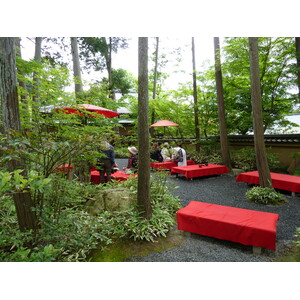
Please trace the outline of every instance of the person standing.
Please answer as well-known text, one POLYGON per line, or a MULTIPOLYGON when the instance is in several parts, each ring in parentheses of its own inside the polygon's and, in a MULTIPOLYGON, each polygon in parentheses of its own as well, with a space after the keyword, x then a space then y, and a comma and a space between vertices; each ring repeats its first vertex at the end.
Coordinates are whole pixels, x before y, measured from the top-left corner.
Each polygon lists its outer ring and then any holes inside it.
POLYGON ((100 148, 101 158, 100 156, 97 160, 96 168, 100 173, 100 183, 105 183, 105 173, 107 177, 107 182, 111 182, 111 172, 114 165, 116 166, 115 160, 115 156, 114 147, 104 140, 103 142, 101 142, 100 148))
POLYGON ((187 166, 187 162, 186 151, 183 149, 181 144, 178 144, 177 147, 174 148, 176 152, 175 157, 176 157, 176 161, 178 161, 178 166, 187 166))

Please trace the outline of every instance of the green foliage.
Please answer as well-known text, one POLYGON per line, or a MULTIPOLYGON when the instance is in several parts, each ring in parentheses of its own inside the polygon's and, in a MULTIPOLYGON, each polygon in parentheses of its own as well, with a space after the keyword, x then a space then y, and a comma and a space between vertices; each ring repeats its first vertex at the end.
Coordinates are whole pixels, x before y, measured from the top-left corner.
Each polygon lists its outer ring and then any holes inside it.
POLYGON ((137 81, 134 75, 123 69, 118 69, 116 70, 112 70, 112 80, 113 84, 112 85, 114 90, 120 91, 122 95, 128 94, 129 92, 133 90, 137 90, 137 81))
POLYGON ((42 193, 51 180, 50 178, 45 178, 42 176, 33 171, 29 173, 28 178, 24 177, 21 173, 24 171, 22 170, 15 170, 15 171, 8 173, 10 172, 1 172, 0 170, 0 192, 4 193, 9 192, 11 193, 16 192, 20 192, 29 189, 42 193))
POLYGON ((294 174, 292 175, 296 176, 300 176, 300 168, 297 168, 294 170, 294 174))
MULTIPOLYGON (((176 211, 180 208, 179 199, 171 195, 169 191, 171 187, 167 185, 167 175, 162 172, 157 172, 151 176, 151 198, 153 213, 150 220, 143 218, 140 211, 137 207, 132 207, 126 211, 111 213, 106 212, 100 215, 105 218, 107 218, 111 228, 114 230, 114 236, 117 238, 130 238, 136 240, 144 240, 154 242, 157 237, 165 237, 170 228, 175 222, 174 216, 176 211)), ((137 193, 137 180, 133 178, 121 184, 130 189, 132 193, 137 193)))
MULTIPOLYGON (((296 73, 294 68, 295 50, 295 43, 293 38, 269 38, 259 38, 259 52, 260 74, 262 94, 263 119, 265 129, 270 128, 276 123, 283 124, 283 117, 293 111, 293 105, 297 100, 296 96, 292 91, 296 84, 296 73)), ((249 90, 250 82, 249 51, 247 38, 226 38, 223 54, 224 58, 222 65, 223 83, 226 102, 227 120, 228 128, 229 132, 237 132, 241 134, 245 134, 253 129, 251 110, 252 112, 250 89, 249 90)))
POLYGON ((88 69, 92 67, 97 71, 102 70, 107 66, 107 60, 110 59, 109 54, 109 47, 111 51, 116 53, 119 47, 125 49, 128 45, 126 39, 121 37, 114 37, 110 38, 102 37, 83 37, 79 39, 80 57, 84 59, 86 64, 85 68, 88 69))
MULTIPOLYGON (((0 261, 87 261, 92 249, 103 249, 117 239, 126 237, 136 240, 154 241, 158 237, 165 236, 175 221, 174 217, 175 213, 180 207, 178 198, 173 197, 169 192, 165 174, 158 172, 151 180, 151 197, 153 208, 153 217, 149 220, 142 218, 137 207, 133 207, 123 212, 110 213, 106 211, 96 216, 91 216, 85 212, 84 204, 88 199, 92 199, 103 186, 97 185, 83 184, 76 181, 70 181, 53 174, 49 183, 45 188, 44 197, 45 206, 40 219, 40 228, 34 235, 30 232, 19 232, 15 230, 17 223, 16 214, 12 199, 8 196, 2 196, 0 203, 0 249, 4 250, 0 254, 0 261)), ((121 183, 113 183, 109 188, 118 185, 123 185, 130 189, 133 193, 137 193, 137 180, 133 178, 121 183)))
POLYGON ((189 152, 190 158, 193 160, 197 163, 201 163, 206 162, 216 164, 220 164, 222 163, 222 159, 220 151, 218 148, 220 147, 215 144, 216 143, 213 143, 209 144, 201 146, 200 151, 198 152, 194 150, 190 151, 189 152))
MULTIPOLYGON (((255 149, 252 147, 245 147, 238 150, 235 150, 231 151, 231 155, 232 165, 237 168, 243 169, 244 171, 257 170, 256 161, 255 149)), ((274 169, 278 168, 279 165, 278 154, 274 153, 267 153, 267 159, 270 170, 274 170, 274 169)))
POLYGON ((62 179, 61 185, 56 184, 49 188, 45 196, 45 201, 49 201, 48 205, 44 208, 44 212, 40 219, 40 228, 34 235, 30 232, 22 232, 16 231, 17 223, 16 214, 12 199, 7 196, 1 198, 0 205, 0 247, 3 251, 0 256, 1 261, 79 261, 86 260, 87 254, 93 249, 103 247, 111 242, 111 238, 112 230, 106 222, 101 218, 92 217, 85 212, 83 206, 87 198, 93 195, 91 191, 93 187, 84 185, 76 182, 66 184, 66 180, 62 179), (60 205, 59 210, 57 204, 58 200, 60 205), (62 190, 58 191, 54 189, 61 188, 62 190))
MULTIPOLYGON (((108 227, 112 229, 114 238, 130 238, 136 240, 145 240, 154 242, 157 237, 167 236, 166 234, 175 221, 174 217, 177 210, 181 207, 179 203, 179 199, 170 193, 170 189, 175 188, 167 185, 167 175, 162 172, 158 172, 151 175, 151 201, 153 210, 153 214, 150 220, 147 220, 141 216, 140 210, 136 207, 132 207, 126 211, 110 213, 106 211, 98 216, 104 220, 108 227)), ((126 181, 118 184, 129 189, 133 193, 137 193, 137 178, 131 178, 126 181)))
POLYGON ((128 149, 128 147, 115 147, 115 156, 118 158, 128 158, 129 154, 128 149))
POLYGON ((274 189, 270 188, 262 187, 258 186, 252 188, 246 192, 247 200, 262 204, 268 205, 269 204, 273 205, 277 205, 281 204, 286 201, 282 194, 276 192, 274 189))
MULTIPOLYGON (((38 248, 32 250, 21 246, 14 251, 12 253, 9 257, 9 262, 51 262, 56 260, 57 253, 61 251, 60 249, 56 249, 50 244, 41 249, 36 249, 38 248)), ((0 253, 0 260, 2 261, 6 261, 7 257, 6 256, 2 254, 2 256, 0 253)))
MULTIPOLYGON (((78 104, 83 103, 87 103, 113 110, 116 110, 118 107, 118 102, 116 101, 112 101, 109 97, 110 92, 109 90, 109 86, 107 82, 100 82, 96 81, 96 82, 89 85, 89 89, 85 91, 81 92, 80 99, 76 99, 76 100, 78 104)), ((89 118, 89 123, 95 121, 95 118, 89 118)), ((103 116, 95 115, 96 119, 99 119, 103 116)))

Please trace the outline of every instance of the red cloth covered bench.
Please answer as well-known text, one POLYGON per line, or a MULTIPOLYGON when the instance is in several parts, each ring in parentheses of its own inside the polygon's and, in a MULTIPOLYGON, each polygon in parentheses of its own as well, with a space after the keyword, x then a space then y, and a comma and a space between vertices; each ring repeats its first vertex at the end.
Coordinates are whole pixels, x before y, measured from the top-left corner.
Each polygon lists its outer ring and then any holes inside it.
MULTIPOLYGON (((117 181, 125 181, 131 176, 135 177, 138 175, 136 174, 126 174, 122 171, 116 171, 115 173, 111 174, 111 179, 117 181)), ((92 170, 90 173, 90 180, 92 183, 99 184, 100 182, 100 172, 96 170, 92 170)), ((105 174, 105 181, 107 181, 106 176, 105 174)))
POLYGON ((178 229, 181 230, 203 235, 248 245, 276 250, 276 226, 279 216, 278 214, 271 213, 238 208, 219 205, 195 201, 191 201, 187 206, 177 211, 176 215, 178 224, 178 229))
POLYGON ((173 167, 171 171, 172 175, 176 174, 180 174, 184 175, 187 179, 192 178, 206 176, 217 175, 221 174, 228 173, 228 169, 226 166, 213 164, 208 164, 207 166, 205 165, 191 165, 179 167, 173 167))
MULTIPOLYGON (((167 161, 165 162, 152 162, 150 163, 150 167, 153 168, 160 170, 170 170, 174 167, 177 167, 177 163, 171 161, 167 161)), ((187 165, 193 165, 196 163, 192 160, 187 160, 187 165)))
MULTIPOLYGON (((274 188, 283 190, 290 191, 293 193, 300 193, 300 176, 289 175, 287 174, 274 173, 270 172, 272 183, 274 188)), ((250 172, 240 173, 236 178, 237 183, 238 182, 244 182, 252 184, 256 184, 258 185, 260 184, 258 171, 252 171, 250 172)))

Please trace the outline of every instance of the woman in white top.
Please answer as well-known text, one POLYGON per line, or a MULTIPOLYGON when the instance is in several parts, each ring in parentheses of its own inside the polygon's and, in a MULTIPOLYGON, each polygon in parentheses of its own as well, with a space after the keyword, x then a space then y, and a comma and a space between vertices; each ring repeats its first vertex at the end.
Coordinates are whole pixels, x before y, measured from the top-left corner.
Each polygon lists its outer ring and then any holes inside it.
POLYGON ((178 145, 178 146, 174 148, 176 150, 176 154, 174 155, 178 161, 178 166, 187 166, 187 164, 186 151, 183 149, 181 144, 178 145))

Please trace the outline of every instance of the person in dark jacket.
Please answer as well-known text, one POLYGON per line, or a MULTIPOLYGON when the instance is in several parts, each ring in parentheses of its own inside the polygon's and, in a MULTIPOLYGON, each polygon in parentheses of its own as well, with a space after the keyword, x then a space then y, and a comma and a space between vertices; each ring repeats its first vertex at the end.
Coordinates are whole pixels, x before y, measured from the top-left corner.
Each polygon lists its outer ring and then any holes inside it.
POLYGON ((101 156, 97 161, 96 169, 100 172, 100 183, 105 183, 105 173, 107 177, 107 182, 111 182, 111 173, 113 166, 116 166, 115 160, 115 156, 114 147, 107 142, 103 141, 100 146, 100 150, 101 156))
POLYGON ((153 146, 150 156, 150 158, 158 162, 162 162, 163 160, 163 156, 162 158, 160 146, 158 143, 155 143, 153 146))

